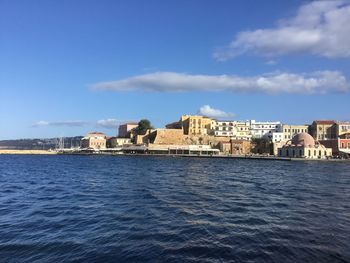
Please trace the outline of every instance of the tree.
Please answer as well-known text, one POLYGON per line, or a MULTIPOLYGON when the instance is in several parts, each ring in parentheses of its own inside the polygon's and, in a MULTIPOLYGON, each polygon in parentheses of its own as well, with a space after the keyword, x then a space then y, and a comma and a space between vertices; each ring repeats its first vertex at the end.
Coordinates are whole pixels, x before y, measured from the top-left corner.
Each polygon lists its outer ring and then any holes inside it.
POLYGON ((153 129, 153 126, 152 126, 150 121, 147 119, 142 119, 138 124, 138 125, 135 130, 136 130, 137 134, 142 135, 146 133, 148 129, 153 129))

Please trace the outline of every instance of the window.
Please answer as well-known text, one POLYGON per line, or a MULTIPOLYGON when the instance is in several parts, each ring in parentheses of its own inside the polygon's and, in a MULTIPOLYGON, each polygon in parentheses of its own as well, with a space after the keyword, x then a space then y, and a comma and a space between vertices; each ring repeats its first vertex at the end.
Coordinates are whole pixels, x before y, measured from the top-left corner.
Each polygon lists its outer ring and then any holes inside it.
POLYGON ((287 148, 286 152, 286 156, 289 156, 289 150, 287 148))
POLYGON ((311 150, 308 150, 308 156, 311 156, 311 150))
POLYGON ((300 148, 299 152, 299 156, 300 156, 304 155, 302 154, 302 150, 300 148))

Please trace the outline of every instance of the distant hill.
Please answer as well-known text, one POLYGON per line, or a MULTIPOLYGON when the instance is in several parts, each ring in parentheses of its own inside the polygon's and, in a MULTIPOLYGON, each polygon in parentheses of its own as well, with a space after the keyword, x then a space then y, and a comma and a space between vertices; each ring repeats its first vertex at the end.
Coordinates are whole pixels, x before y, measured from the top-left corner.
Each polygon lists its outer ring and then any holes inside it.
MULTIPOLYGON (((0 149, 14 149, 35 150, 43 150, 53 149, 58 147, 59 138, 46 138, 44 139, 28 139, 6 140, 0 140, 0 149)), ((83 138, 83 136, 77 136, 73 137, 67 137, 63 138, 64 140, 64 148, 79 147, 80 145, 81 138, 83 138)))

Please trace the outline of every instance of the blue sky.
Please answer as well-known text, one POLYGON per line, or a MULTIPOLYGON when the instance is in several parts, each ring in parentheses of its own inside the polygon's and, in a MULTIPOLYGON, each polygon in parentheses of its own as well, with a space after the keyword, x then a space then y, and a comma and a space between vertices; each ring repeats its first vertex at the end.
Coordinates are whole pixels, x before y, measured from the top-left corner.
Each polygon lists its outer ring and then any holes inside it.
POLYGON ((325 1, 317 2, 292 0, 288 1, 140 1, 77 1, 34 1, 0 0, 0 139, 31 138, 83 135, 92 130, 99 130, 115 136, 117 123, 148 118, 157 127, 162 127, 167 123, 178 120, 182 114, 204 114, 219 118, 269 120, 292 124, 310 123, 315 119, 350 120, 350 9, 349 2, 337 1, 325 1))

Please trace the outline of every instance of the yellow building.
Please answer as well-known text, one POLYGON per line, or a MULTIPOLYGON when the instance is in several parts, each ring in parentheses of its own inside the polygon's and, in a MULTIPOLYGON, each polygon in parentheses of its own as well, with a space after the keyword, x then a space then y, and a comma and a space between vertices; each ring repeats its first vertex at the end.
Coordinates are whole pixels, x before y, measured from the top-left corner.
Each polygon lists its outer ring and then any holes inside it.
POLYGON ((81 148, 86 148, 101 149, 105 149, 106 147, 106 136, 104 133, 98 132, 91 132, 81 140, 81 148))
POLYGON ((283 127, 283 140, 289 140, 293 138, 296 134, 301 133, 308 133, 308 125, 288 125, 284 124, 283 127))
POLYGON ((187 115, 183 115, 181 118, 182 127, 185 135, 203 135, 212 134, 214 130, 215 122, 216 121, 212 119, 204 116, 187 115))

